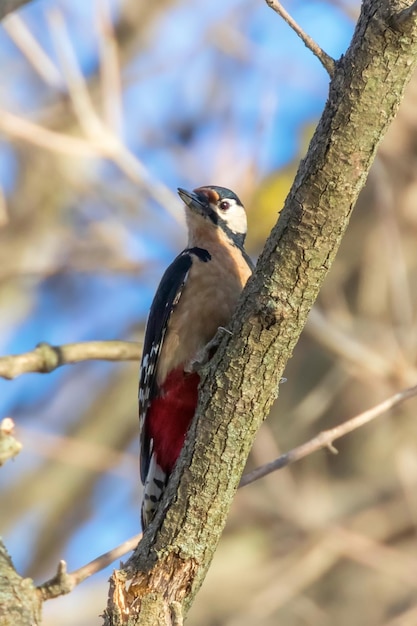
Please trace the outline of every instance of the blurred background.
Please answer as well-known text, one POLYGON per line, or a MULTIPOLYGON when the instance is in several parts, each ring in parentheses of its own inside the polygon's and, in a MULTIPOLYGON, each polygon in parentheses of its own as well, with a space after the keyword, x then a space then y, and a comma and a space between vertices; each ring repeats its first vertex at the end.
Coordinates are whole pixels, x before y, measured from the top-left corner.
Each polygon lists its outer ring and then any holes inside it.
MULTIPOLYGON (((95 0, 41 0, 8 17, 1 25, 0 140, 0 355, 31 351, 41 340, 54 344, 103 339, 141 340, 147 311, 163 270, 185 243, 182 208, 174 189, 209 184, 225 185, 238 193, 249 211, 248 250, 255 261, 277 216, 326 99, 329 77, 287 25, 260 0, 196 3, 189 0, 95 0)), ((415 399, 338 442, 338 456, 323 451, 239 491, 209 575, 189 615, 189 626, 317 626, 414 626, 417 622, 417 437, 415 399)), ((249 470, 416 382, 417 322, 417 76, 380 150, 342 246, 288 368, 275 408, 261 429, 248 462, 249 470)), ((140 489, 138 476, 137 363, 87 362, 59 368, 51 374, 26 374, 12 381, 0 380, 0 418, 12 416, 24 451, 0 470, 0 531, 19 571, 40 583, 55 574, 58 559, 65 558, 71 571, 139 532, 140 489)), ((327 52, 337 58, 347 49, 360 6, 355 0, 287 0, 286 9, 327 52)), ((80 585, 72 594, 45 604, 44 626, 95 626, 106 603, 109 568, 80 585)))

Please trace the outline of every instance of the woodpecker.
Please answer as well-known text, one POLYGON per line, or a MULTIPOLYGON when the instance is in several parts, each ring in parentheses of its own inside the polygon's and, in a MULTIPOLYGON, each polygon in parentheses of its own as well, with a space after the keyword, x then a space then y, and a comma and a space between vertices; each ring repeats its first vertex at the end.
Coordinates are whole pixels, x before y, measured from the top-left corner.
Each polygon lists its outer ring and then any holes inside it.
POLYGON ((140 470, 144 491, 141 512, 143 530, 151 522, 168 480, 182 449, 187 431, 196 410, 198 399, 199 374, 194 367, 220 327, 226 327, 230 321, 239 296, 253 269, 252 263, 244 248, 247 225, 245 209, 236 194, 228 189, 217 186, 203 186, 191 192, 178 188, 178 195, 184 201, 188 231, 188 245, 175 259, 164 273, 151 306, 146 326, 139 384, 139 402, 141 459, 140 470))

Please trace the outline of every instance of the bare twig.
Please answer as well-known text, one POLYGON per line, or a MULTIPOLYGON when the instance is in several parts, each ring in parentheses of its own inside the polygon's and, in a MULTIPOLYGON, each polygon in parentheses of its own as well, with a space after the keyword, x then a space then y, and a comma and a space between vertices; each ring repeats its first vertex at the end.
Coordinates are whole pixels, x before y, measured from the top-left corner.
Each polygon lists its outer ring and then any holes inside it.
POLYGON ((39 586, 38 588, 43 600, 47 600, 69 593, 79 584, 92 575, 102 570, 120 557, 134 549, 142 537, 142 532, 129 539, 116 547, 93 560, 85 565, 67 574, 65 561, 59 561, 57 572, 53 578, 39 586))
POLYGON ((31 372, 48 373, 60 366, 88 360, 97 360, 120 361, 139 360, 141 355, 141 344, 135 342, 115 341, 93 341, 68 344, 60 346, 53 346, 47 343, 41 343, 32 351, 17 355, 0 357, 0 377, 10 380, 22 374, 31 372))
POLYGON ((302 40, 304 43, 320 61, 328 73, 331 78, 333 78, 335 70, 335 60, 324 51, 320 47, 310 36, 306 34, 293 18, 289 14, 284 8, 278 0, 266 0, 267 5, 271 8, 284 19, 284 20, 302 40))
POLYGON ((142 538, 142 533, 139 533, 132 537, 111 550, 98 557, 87 564, 73 571, 70 575, 75 585, 77 585, 96 572, 100 571, 125 554, 133 550, 142 538))
POLYGON ((390 397, 374 407, 354 417, 331 429, 322 432, 307 442, 297 447, 282 455, 273 461, 258 468, 244 475, 241 480, 239 487, 245 486, 267 475, 303 458, 320 449, 327 448, 334 453, 337 452, 333 445, 334 441, 364 425, 396 406, 408 399, 417 395, 417 385, 399 392, 390 397))

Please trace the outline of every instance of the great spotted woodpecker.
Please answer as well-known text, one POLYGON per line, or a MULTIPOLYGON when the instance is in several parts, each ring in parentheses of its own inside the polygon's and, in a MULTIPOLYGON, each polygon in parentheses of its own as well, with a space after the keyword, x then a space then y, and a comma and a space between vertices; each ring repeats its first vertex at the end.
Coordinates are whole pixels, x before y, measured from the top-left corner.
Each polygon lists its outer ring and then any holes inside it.
POLYGON ((164 273, 151 306, 146 328, 140 374, 139 399, 141 453, 141 478, 144 488, 142 507, 142 525, 145 529, 153 517, 169 477, 179 456, 198 402, 199 375, 193 366, 199 359, 205 348, 214 337, 219 327, 228 326, 238 298, 254 266, 243 248, 247 227, 245 210, 238 197, 228 189, 216 186, 205 186, 190 192, 180 188, 178 192, 185 205, 188 234, 188 247, 180 253, 164 273))

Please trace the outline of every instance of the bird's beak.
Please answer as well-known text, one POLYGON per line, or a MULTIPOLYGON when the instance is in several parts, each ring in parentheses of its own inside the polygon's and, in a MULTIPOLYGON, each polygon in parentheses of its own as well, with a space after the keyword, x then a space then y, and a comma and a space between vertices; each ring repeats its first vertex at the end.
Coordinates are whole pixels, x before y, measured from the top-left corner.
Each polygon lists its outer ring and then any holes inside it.
POLYGON ((178 193, 180 197, 186 205, 188 207, 193 211, 202 215, 207 215, 207 211, 209 207, 209 200, 207 195, 195 191, 191 192, 181 188, 178 188, 178 193))

